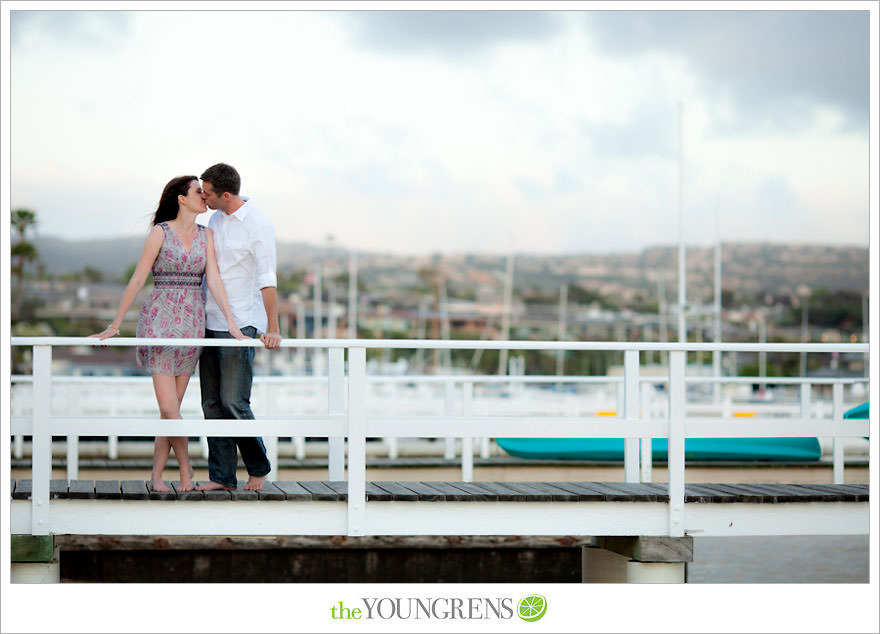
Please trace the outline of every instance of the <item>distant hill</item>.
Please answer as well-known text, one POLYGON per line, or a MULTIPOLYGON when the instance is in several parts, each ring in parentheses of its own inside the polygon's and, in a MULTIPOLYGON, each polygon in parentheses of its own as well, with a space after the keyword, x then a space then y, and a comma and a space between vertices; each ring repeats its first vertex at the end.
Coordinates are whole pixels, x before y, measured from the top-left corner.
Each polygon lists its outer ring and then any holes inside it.
MULTIPOLYGON (((737 291, 787 293, 804 284, 812 288, 826 287, 830 290, 866 291, 869 284, 868 248, 860 247, 770 243, 726 243, 722 246, 724 289, 737 291)), ((616 286, 642 290, 652 294, 656 291, 658 271, 666 271, 666 283, 672 293, 677 279, 677 247, 648 247, 642 251, 610 254, 538 255, 516 255, 515 285, 557 290, 561 279, 611 291, 616 286)), ((417 270, 425 266, 441 266, 453 282, 474 279, 502 280, 505 258, 500 256, 456 254, 452 255, 429 254, 404 256, 375 253, 358 253, 359 273, 365 283, 375 282, 387 286, 394 280, 410 284, 417 279, 417 270)), ((102 272, 107 280, 116 280, 140 257, 144 237, 73 241, 45 237, 34 240, 47 273, 55 275, 81 271, 87 266, 102 272)), ((346 271, 348 251, 338 248, 280 241, 277 247, 279 270, 307 268, 317 260, 335 263, 335 271, 346 271)), ((689 292, 711 293, 714 271, 714 248, 688 247, 687 254, 689 292)))
POLYGON ((55 275, 82 271, 87 266, 102 272, 106 278, 114 280, 122 276, 130 265, 137 262, 144 245, 144 237, 133 237, 113 239, 72 241, 49 237, 39 237, 33 240, 39 254, 39 258, 45 267, 47 273, 55 275))
MULTIPOLYGON (((102 272, 107 280, 115 280, 125 273, 130 266, 137 263, 144 245, 145 236, 111 239, 70 241, 52 237, 41 237, 34 240, 41 261, 44 265, 47 273, 57 275, 82 271, 87 266, 102 272)), ((294 268, 306 266, 318 251, 326 253, 327 249, 299 243, 278 243, 278 262, 279 268, 289 267, 294 268)))

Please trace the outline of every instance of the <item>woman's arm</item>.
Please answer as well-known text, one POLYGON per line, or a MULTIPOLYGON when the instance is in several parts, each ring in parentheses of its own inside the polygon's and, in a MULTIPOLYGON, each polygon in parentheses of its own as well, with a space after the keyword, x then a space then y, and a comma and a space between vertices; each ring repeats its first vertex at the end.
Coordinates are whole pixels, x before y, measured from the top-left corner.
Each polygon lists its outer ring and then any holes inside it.
POLYGON ((128 309, 137 295, 143 287, 161 248, 164 236, 164 230, 158 226, 154 226, 146 240, 140 259, 130 280, 125 290, 119 307, 115 317, 108 328, 101 332, 91 335, 103 340, 119 333, 119 328, 128 309))
POLYGON ((206 239, 207 246, 206 253, 206 268, 205 270, 207 285, 209 289, 225 316, 227 321, 228 330, 233 337, 237 339, 249 339, 240 330, 236 324, 232 313, 224 287, 220 278, 219 271, 217 264, 213 241, 213 233, 210 229, 206 229, 207 238, 206 239))

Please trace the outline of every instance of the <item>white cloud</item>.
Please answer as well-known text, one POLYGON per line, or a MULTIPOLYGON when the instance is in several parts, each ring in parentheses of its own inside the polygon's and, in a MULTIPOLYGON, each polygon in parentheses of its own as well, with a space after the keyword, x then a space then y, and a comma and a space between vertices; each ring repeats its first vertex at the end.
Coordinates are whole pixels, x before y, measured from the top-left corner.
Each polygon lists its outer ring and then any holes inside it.
MULTIPOLYGON (((255 196, 274 219, 281 240, 321 241, 330 233, 344 246, 405 252, 521 249, 546 252, 628 249, 677 240, 677 101, 685 103, 685 211, 688 241, 709 242, 715 238, 714 208, 720 209, 722 230, 741 239, 779 239, 796 208, 799 222, 792 230, 801 240, 867 243, 861 227, 867 220, 867 133, 845 129, 842 109, 805 105, 809 124, 795 128, 753 127, 731 136, 729 124, 740 116, 736 98, 707 92, 692 60, 679 51, 645 49, 626 58, 602 53, 578 13, 560 13, 531 33, 511 22, 489 39, 492 44, 448 54, 449 40, 441 47, 369 46, 349 15, 330 12, 201 12, 133 12, 115 26, 104 21, 100 46, 90 41, 101 14, 88 15, 84 26, 68 13, 65 21, 13 23, 12 78, 12 204, 37 209, 42 233, 74 238, 140 233, 166 180, 180 173, 197 173, 217 161, 231 162, 242 174, 244 192, 255 196), (67 37, 53 36, 68 23, 67 37)), ((470 35, 480 37, 486 21, 470 35)))

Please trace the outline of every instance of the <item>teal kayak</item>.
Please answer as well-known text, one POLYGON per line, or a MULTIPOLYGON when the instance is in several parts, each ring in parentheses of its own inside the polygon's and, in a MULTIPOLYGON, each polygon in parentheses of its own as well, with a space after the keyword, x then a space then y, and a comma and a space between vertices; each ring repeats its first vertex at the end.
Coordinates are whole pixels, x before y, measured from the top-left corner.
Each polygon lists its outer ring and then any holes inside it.
MULTIPOLYGON (((869 419, 869 404, 870 403, 866 402, 847 411, 843 415, 844 419, 869 419)), ((865 437, 866 441, 869 437, 865 437)))
POLYGON ((866 402, 851 409, 847 411, 843 414, 843 419, 865 419, 869 418, 869 403, 866 402))
MULTIPOLYGON (((821 445, 816 437, 768 438, 690 438, 685 440, 685 459, 699 461, 818 461, 821 456, 821 445)), ((620 438, 497 438, 497 445, 512 456, 526 459, 623 461, 624 440, 620 438)), ((668 441, 664 437, 652 441, 652 459, 657 460, 666 460, 668 455, 668 441)))

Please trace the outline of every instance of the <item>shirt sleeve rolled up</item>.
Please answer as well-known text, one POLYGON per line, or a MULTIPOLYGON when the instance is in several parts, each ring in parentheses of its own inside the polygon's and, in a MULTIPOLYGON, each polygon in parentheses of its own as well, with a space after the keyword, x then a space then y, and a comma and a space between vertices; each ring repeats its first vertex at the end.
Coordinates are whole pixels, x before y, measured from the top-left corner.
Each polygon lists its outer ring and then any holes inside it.
POLYGON ((261 223, 256 227, 253 237, 253 250, 256 266, 256 281, 259 289, 277 286, 276 263, 276 252, 274 228, 269 223, 261 223))

